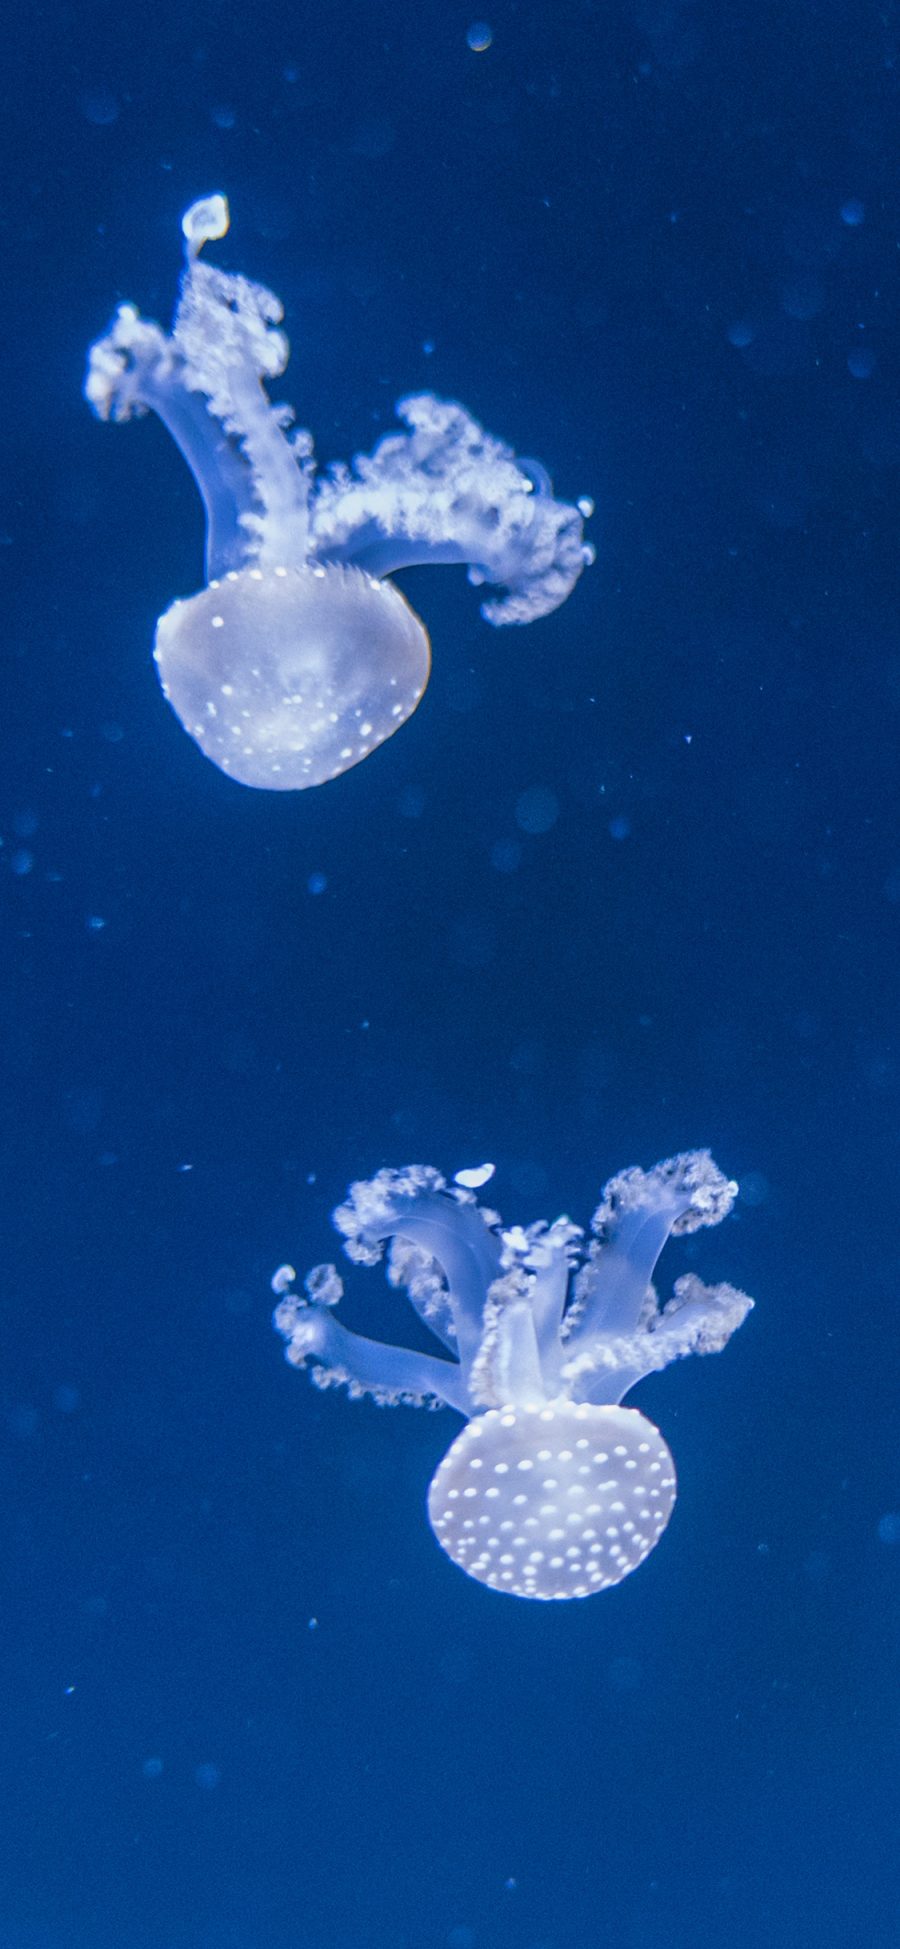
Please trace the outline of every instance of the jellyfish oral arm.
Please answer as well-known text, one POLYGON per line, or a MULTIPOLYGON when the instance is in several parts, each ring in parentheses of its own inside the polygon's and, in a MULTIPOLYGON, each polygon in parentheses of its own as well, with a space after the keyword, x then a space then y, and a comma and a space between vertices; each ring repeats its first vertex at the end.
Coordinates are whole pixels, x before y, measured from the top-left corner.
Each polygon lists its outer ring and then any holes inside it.
POLYGON ((676 1281, 673 1298, 661 1312, 655 1310, 645 1329, 628 1337, 583 1335, 569 1343, 572 1350, 562 1367, 563 1382, 574 1398, 596 1404, 618 1404, 641 1379, 688 1355, 721 1351, 753 1307, 748 1296, 725 1282, 708 1287, 691 1273, 676 1281))
POLYGON ((738 1186, 721 1175, 706 1151, 678 1155, 646 1173, 637 1169, 624 1172, 611 1180, 591 1224, 596 1238, 576 1284, 575 1301, 567 1322, 570 1336, 627 1335, 636 1330, 645 1307, 656 1263, 669 1236, 716 1224, 730 1212, 738 1186))
POLYGON ((247 519, 260 511, 248 459, 211 412, 208 398, 188 385, 186 370, 159 328, 141 320, 131 305, 121 306, 108 335, 92 346, 85 392, 99 417, 123 421, 150 411, 158 417, 178 447, 192 473, 203 500, 207 526, 206 549, 209 578, 243 566, 249 546, 247 519))
POLYGON ((353 469, 337 468, 319 484, 312 512, 312 534, 317 553, 322 560, 351 561, 380 577, 403 567, 454 563, 468 566, 473 583, 490 583, 508 592, 483 604, 482 615, 496 625, 527 622, 547 614, 564 602, 594 551, 583 540, 581 510, 554 499, 543 473, 537 487, 509 447, 486 432, 461 405, 426 394, 400 400, 396 411, 410 431, 386 436, 370 455, 357 456, 353 469))
MULTIPOLYGON (((340 498, 339 507, 327 508, 328 483, 322 484, 315 510, 314 539, 322 559, 353 564, 380 578, 410 567, 453 565, 467 567, 472 585, 490 584, 507 590, 504 596, 486 600, 481 606, 482 617, 496 626, 533 621, 563 605, 589 555, 580 540, 581 524, 577 519, 577 531, 568 537, 555 528, 531 535, 524 525, 511 537, 492 532, 490 510, 454 510, 455 539, 436 537, 428 532, 434 508, 430 495, 423 492, 420 512, 408 505, 399 515, 389 494, 357 492, 351 486, 340 498)), ((523 478, 521 493, 530 491, 523 478)))
MULTIPOLYGON (((474 1198, 464 1193, 449 1194, 422 1186, 410 1194, 392 1196, 388 1187, 382 1205, 371 1195, 380 1180, 370 1185, 352 1188, 351 1201, 335 1214, 335 1221, 345 1233, 351 1258, 381 1247, 388 1238, 405 1238, 437 1262, 447 1282, 446 1304, 452 1325, 452 1341, 464 1371, 478 1354, 484 1330, 485 1295, 502 1270, 501 1244, 488 1228, 474 1198), (352 1195, 360 1190, 359 1205, 352 1195)), ((409 1294, 416 1305, 415 1290, 409 1294)))
POLYGON ((568 1294, 570 1271, 569 1255, 564 1248, 547 1251, 546 1263, 534 1266, 530 1290, 530 1308, 533 1319, 539 1357, 544 1373, 548 1374, 558 1367, 560 1352, 560 1336, 568 1294))
POLYGON ((543 1404, 556 1392, 540 1354, 534 1318, 528 1298, 510 1296, 503 1290, 506 1282, 500 1281, 489 1294, 481 1345, 469 1375, 469 1393, 474 1407, 491 1408, 511 1402, 533 1405, 543 1404))
POLYGON ((246 564, 250 551, 249 533, 251 521, 260 511, 249 461, 212 414, 203 395, 171 382, 164 389, 148 383, 145 394, 147 405, 156 413, 177 445, 191 471, 203 502, 206 521, 205 559, 208 582, 246 564))
POLYGON ((382 1404, 438 1402, 467 1412, 459 1368, 452 1362, 373 1340, 343 1327, 329 1307, 289 1297, 276 1308, 275 1325, 286 1341, 286 1358, 298 1368, 313 1362, 319 1385, 346 1385, 353 1395, 368 1395, 382 1404))
POLYGON ((194 475, 207 515, 207 580, 254 563, 264 566, 303 564, 308 559, 308 435, 289 442, 284 431, 293 419, 289 409, 271 405, 261 381, 280 375, 287 361, 287 341, 276 327, 283 313, 275 296, 246 278, 223 273, 197 260, 204 237, 189 229, 193 209, 185 216, 186 266, 171 336, 141 318, 133 305, 121 305, 108 334, 91 348, 84 394, 100 418, 124 420, 150 409, 162 420, 194 475))

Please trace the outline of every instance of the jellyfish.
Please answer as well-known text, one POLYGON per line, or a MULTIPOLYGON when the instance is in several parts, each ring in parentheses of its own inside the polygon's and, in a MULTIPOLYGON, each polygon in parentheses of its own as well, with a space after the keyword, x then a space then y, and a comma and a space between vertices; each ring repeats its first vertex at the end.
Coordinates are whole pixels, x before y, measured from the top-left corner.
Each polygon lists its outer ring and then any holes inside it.
POLYGON ((590 1238, 567 1218, 506 1229, 497 1213, 479 1205, 471 1187, 485 1183, 488 1167, 458 1174, 450 1184, 430 1166, 380 1171, 371 1181, 355 1183, 332 1218, 351 1262, 372 1267, 387 1253, 388 1281, 403 1290, 442 1351, 418 1352, 369 1339, 344 1327, 335 1314, 344 1286, 334 1264, 315 1266, 298 1292, 293 1267, 282 1267, 272 1283, 280 1298, 273 1319, 292 1365, 307 1367, 318 1386, 341 1385, 378 1403, 447 1406, 465 1419, 427 1490, 428 1516, 437 1541, 462 1571, 496 1591, 541 1601, 583 1598, 616 1584, 641 1564, 660 1539, 672 1512, 677 1487, 673 1459, 663 1435, 642 1412, 621 1402, 639 1380, 687 1354, 720 1351, 754 1302, 729 1284, 704 1285, 693 1272, 681 1276, 663 1306, 652 1283, 655 1264, 668 1237, 719 1223, 731 1209, 737 1190, 703 1150, 674 1156, 651 1169, 629 1168, 609 1180, 592 1221, 590 1238))
POLYGON ((154 656, 164 695, 201 751, 230 777, 251 788, 300 790, 336 777, 365 758, 413 714, 429 681, 431 652, 427 629, 390 577, 410 564, 467 564, 470 582, 495 587, 480 612, 493 625, 524 624, 563 604, 593 551, 582 539, 587 499, 576 506, 557 501, 541 464, 522 462, 457 404, 422 393, 399 401, 397 413, 406 430, 382 437, 373 452, 316 478, 311 435, 294 427, 292 408, 271 402, 266 389, 286 368, 289 352, 278 298, 243 276, 220 271, 201 258, 202 246, 226 234, 230 216, 224 195, 194 202, 182 219, 186 263, 171 335, 123 303, 108 332, 90 350, 84 395, 100 419, 124 421, 152 410, 161 418, 194 474, 206 510, 206 588, 171 605, 157 624, 154 656))

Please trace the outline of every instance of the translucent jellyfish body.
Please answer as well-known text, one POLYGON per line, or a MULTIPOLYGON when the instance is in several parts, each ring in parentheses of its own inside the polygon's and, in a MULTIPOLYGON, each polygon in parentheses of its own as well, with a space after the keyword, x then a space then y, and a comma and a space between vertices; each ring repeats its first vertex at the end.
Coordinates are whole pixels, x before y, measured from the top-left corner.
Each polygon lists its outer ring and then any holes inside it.
POLYGON ((491 624, 525 623, 550 612, 565 600, 593 551, 583 540, 582 519, 591 507, 558 502, 540 465, 525 466, 460 406, 426 394, 402 400, 396 410, 407 431, 387 435, 371 453, 316 480, 311 436, 294 428, 291 408, 271 404, 265 386, 284 372, 289 350, 277 297, 240 275, 223 273, 199 258, 203 244, 227 233, 226 198, 217 195, 193 204, 183 219, 187 261, 171 334, 122 304, 108 333, 91 347, 84 393, 99 418, 125 420, 153 410, 166 425, 193 471, 207 515, 207 588, 172 605, 158 623, 155 656, 164 694, 201 750, 231 778, 261 789, 299 789, 336 777, 385 741, 414 711, 428 682, 431 649, 425 627, 387 576, 406 565, 465 563, 472 582, 501 590, 481 607, 491 624))
POLYGON ((396 587, 349 566, 231 570, 194 598, 174 603, 158 623, 155 657, 164 694, 207 757, 245 784, 292 789, 321 783, 350 768, 390 735, 414 710, 426 686, 430 665, 429 639, 421 623, 396 587))
POLYGON ((433 1477, 428 1494, 428 1516, 441 1547, 466 1573, 499 1592, 543 1600, 584 1597, 621 1581, 656 1545, 671 1515, 677 1486, 672 1456, 660 1432, 641 1412, 620 1403, 637 1381, 687 1353, 720 1351, 753 1304, 731 1285, 704 1286, 693 1273, 677 1280, 672 1299, 661 1308, 651 1278, 667 1237, 718 1223, 730 1210, 737 1191, 702 1150, 671 1158, 648 1172, 627 1169, 609 1182, 594 1216, 590 1240, 566 1218, 507 1230, 496 1213, 480 1208, 460 1173, 452 1186, 429 1167, 381 1172, 369 1182, 355 1184, 333 1218, 350 1260, 372 1266, 387 1252, 389 1281, 402 1288, 444 1350, 437 1356, 370 1340, 343 1327, 334 1313, 344 1289, 334 1265, 317 1266, 307 1277, 303 1294, 284 1289, 293 1269, 283 1267, 273 1283, 280 1296, 274 1318, 292 1364, 307 1366, 319 1386, 341 1384, 380 1403, 447 1405, 467 1418, 433 1477))

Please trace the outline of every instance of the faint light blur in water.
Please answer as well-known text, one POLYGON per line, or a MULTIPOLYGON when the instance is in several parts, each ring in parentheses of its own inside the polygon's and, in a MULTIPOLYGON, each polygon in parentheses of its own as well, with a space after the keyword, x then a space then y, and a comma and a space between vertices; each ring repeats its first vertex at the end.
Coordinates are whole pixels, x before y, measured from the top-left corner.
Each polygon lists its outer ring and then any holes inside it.
POLYGON ((492 44, 493 35, 490 27, 485 21, 477 21, 472 24, 467 31, 466 39, 470 50, 477 52, 487 51, 492 44))
POLYGON ((764 1175, 757 1171, 750 1171, 741 1174, 739 1195, 742 1201, 752 1207, 757 1207, 766 1201, 770 1195, 770 1186, 764 1175))
POLYGON ((875 368, 876 360, 874 351, 866 346, 860 346, 853 349, 847 357, 847 367, 852 377, 859 379, 865 379, 871 376, 875 368))
POLYGON ((521 830, 533 835, 543 834, 550 830, 558 819, 560 807, 557 797, 548 787, 532 787, 520 794, 516 801, 515 812, 516 822, 521 830))
POLYGON ((110 126, 118 119, 120 111, 118 100, 111 90, 102 87, 85 91, 80 98, 81 111, 87 121, 98 127, 110 126))
POLYGON ((522 845, 515 839, 503 839, 495 842, 492 846, 490 856, 492 865, 498 872, 509 873, 516 871, 521 863, 522 855, 522 845))
POLYGON ((825 289, 821 279, 811 273, 799 272, 794 276, 785 280, 781 287, 782 306, 789 317, 803 321, 807 321, 821 313, 825 304, 825 289))

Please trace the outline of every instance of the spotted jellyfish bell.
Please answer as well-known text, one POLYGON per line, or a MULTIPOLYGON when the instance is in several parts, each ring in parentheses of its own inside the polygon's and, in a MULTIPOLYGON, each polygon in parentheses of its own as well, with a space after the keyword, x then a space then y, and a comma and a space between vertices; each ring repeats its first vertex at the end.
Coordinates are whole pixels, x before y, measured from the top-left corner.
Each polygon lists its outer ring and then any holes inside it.
POLYGON ((617 1583, 641 1564, 662 1534, 675 1505, 676 1479, 672 1454, 658 1429, 640 1411, 619 1406, 597 1407, 564 1399, 491 1410, 467 1423, 440 1464, 428 1491, 428 1514, 437 1539, 459 1567, 473 1577, 518 1596, 552 1599, 584 1596, 617 1583))
POLYGON ((392 735, 416 709, 430 677, 430 647, 426 630, 397 587, 350 565, 282 565, 232 570, 189 599, 175 601, 158 622, 154 655, 164 694, 207 757, 242 783, 286 790, 320 784, 351 768, 392 735))

